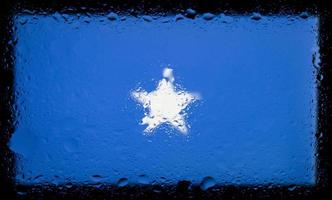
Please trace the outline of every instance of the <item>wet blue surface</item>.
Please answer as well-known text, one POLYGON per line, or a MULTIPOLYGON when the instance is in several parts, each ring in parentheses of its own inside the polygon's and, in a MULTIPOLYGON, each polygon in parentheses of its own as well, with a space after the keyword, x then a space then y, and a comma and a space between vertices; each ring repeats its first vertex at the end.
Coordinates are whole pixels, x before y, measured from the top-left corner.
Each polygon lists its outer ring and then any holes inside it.
POLYGON ((47 182, 58 183, 66 182, 89 183, 100 182, 115 183, 121 178, 128 178, 129 183, 167 182, 171 184, 183 179, 199 183, 204 177, 211 176, 217 184, 313 184, 315 180, 315 160, 316 98, 315 71, 312 61, 312 55, 317 49, 317 18, 311 17, 307 19, 279 17, 264 17, 257 22, 248 16, 227 17, 221 16, 209 21, 200 18, 195 20, 185 19, 175 22, 174 17, 165 17, 148 22, 141 19, 127 17, 124 21, 110 21, 103 17, 92 17, 88 24, 83 19, 66 21, 58 14, 56 18, 43 16, 19 16, 16 21, 18 43, 15 49, 15 87, 18 94, 17 102, 18 110, 17 126, 9 145, 17 155, 17 181, 26 184, 47 182), (199 92, 203 98, 189 107, 187 121, 191 127, 186 137, 165 124, 149 136, 143 135, 144 126, 139 124, 144 114, 144 109, 130 97, 130 92, 140 86, 148 91, 154 90, 158 81, 162 78, 162 69, 168 65, 174 69, 175 81, 185 90, 199 92))

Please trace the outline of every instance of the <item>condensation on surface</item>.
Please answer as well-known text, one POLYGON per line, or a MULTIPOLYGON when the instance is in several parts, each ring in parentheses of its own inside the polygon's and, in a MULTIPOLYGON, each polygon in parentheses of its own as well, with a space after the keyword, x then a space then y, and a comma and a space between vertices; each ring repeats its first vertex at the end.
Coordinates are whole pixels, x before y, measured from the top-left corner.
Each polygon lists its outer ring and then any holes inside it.
POLYGON ((319 59, 317 43, 317 18, 304 13, 297 16, 264 16, 258 13, 245 16, 234 16, 212 13, 199 14, 191 8, 182 13, 170 16, 146 15, 135 17, 112 12, 102 15, 73 15, 57 13, 50 15, 18 15, 15 22, 17 43, 15 47, 15 86, 17 97, 17 126, 9 145, 17 156, 17 169, 16 182, 26 184, 44 183, 63 184, 70 188, 74 184, 92 184, 107 183, 123 187, 133 184, 174 184, 184 179, 199 185, 203 191, 218 185, 237 184, 315 184, 315 174, 316 88, 316 76, 319 59), (160 79, 162 70, 167 66, 172 66, 176 73, 174 78, 189 91, 198 91, 204 98, 188 112, 188 122, 191 126, 190 133, 185 136, 163 124, 149 137, 142 135, 145 127, 139 124, 144 111, 131 97, 131 89, 140 87, 152 92, 160 79))

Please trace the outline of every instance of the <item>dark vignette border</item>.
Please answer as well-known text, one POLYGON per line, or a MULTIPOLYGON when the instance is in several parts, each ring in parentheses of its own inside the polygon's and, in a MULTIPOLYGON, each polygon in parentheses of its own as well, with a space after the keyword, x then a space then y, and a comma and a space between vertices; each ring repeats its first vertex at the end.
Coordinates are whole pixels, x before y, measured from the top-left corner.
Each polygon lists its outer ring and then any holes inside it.
MULTIPOLYGON (((200 0, 110 0, 1 0, 0 5, 0 139, 0 199, 137 199, 272 199, 315 199, 315 200, 332 198, 331 176, 332 172, 332 73, 332 6, 322 0, 232 0, 206 1, 200 0), (175 185, 153 185, 143 186, 139 185, 120 188, 115 186, 98 184, 94 185, 16 185, 14 181, 15 173, 15 154, 9 150, 7 143, 15 129, 15 92, 13 88, 14 82, 14 59, 13 51, 16 42, 13 31, 13 17, 18 13, 30 13, 47 14, 56 12, 71 13, 106 13, 112 10, 130 15, 153 14, 162 15, 178 13, 185 13, 186 8, 194 8, 198 13, 211 12, 222 12, 226 14, 249 14, 253 12, 258 12, 265 15, 273 14, 282 15, 295 15, 305 11, 319 16, 320 70, 317 77, 318 87, 318 129, 316 135, 317 139, 318 167, 318 181, 316 186, 280 186, 276 185, 246 186, 221 186, 212 188, 206 191, 200 190, 199 186, 192 185, 187 181, 182 181, 175 185)), ((313 62, 318 58, 313 57, 313 62)))

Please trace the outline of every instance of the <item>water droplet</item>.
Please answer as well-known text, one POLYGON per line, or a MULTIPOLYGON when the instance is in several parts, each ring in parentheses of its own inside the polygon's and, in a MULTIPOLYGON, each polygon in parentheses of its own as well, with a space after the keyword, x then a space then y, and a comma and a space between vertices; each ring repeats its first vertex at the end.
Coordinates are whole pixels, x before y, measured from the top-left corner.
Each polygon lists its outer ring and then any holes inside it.
POLYGON ((292 187, 288 187, 289 192, 290 191, 293 191, 297 189, 297 187, 295 186, 290 186, 292 187))
POLYGON ((107 16, 108 19, 112 21, 117 20, 118 19, 118 15, 115 13, 114 12, 110 12, 107 16))
POLYGON ((38 175, 34 177, 33 180, 37 180, 43 177, 43 175, 38 175))
POLYGON ((19 191, 18 190, 17 195, 22 196, 24 196, 28 193, 25 192, 19 191))
POLYGON ((151 16, 145 15, 141 17, 143 18, 142 19, 147 22, 149 22, 153 21, 153 18, 151 16))
POLYGON ((123 187, 127 185, 128 185, 128 179, 126 178, 120 178, 117 183, 118 188, 119 187, 123 187))
POLYGON ((204 20, 211 20, 216 16, 214 14, 210 13, 204 13, 202 17, 204 20))
POLYGON ((20 20, 19 22, 21 25, 25 25, 28 21, 27 19, 22 19, 24 20, 20 20))
POLYGON ((175 17, 175 21, 183 20, 184 18, 185 17, 181 14, 177 14, 175 17))
POLYGON ((167 181, 166 177, 160 177, 160 181, 163 182, 167 182, 167 181))
POLYGON ((97 182, 99 182, 103 177, 101 175, 95 174, 97 175, 92 175, 91 177, 92 181, 97 182))
POLYGON ((150 181, 149 180, 147 176, 143 174, 144 175, 140 175, 138 178, 138 183, 141 184, 149 184, 150 181))
POLYGON ((310 15, 306 12, 302 12, 299 16, 303 19, 307 19, 309 16, 310 15))
POLYGON ((251 19, 256 20, 257 21, 261 19, 263 17, 258 13, 253 13, 253 16, 252 14, 251 19))
POLYGON ((166 18, 164 20, 163 18, 161 22, 164 23, 169 23, 170 21, 170 19, 166 18))
POLYGON ((186 17, 190 18, 194 19, 192 18, 195 18, 196 14, 196 11, 190 8, 186 10, 186 17))
POLYGON ((216 185, 216 182, 213 177, 208 176, 208 177, 203 178, 202 183, 201 181, 200 187, 202 190, 206 190, 216 185))
POLYGON ((70 182, 69 182, 65 184, 65 187, 68 188, 72 188, 73 184, 70 182))
POLYGON ((155 193, 160 193, 162 191, 162 187, 160 186, 154 186, 153 191, 155 193))
POLYGON ((98 182, 92 186, 96 187, 94 188, 102 188, 103 184, 100 182, 98 182))

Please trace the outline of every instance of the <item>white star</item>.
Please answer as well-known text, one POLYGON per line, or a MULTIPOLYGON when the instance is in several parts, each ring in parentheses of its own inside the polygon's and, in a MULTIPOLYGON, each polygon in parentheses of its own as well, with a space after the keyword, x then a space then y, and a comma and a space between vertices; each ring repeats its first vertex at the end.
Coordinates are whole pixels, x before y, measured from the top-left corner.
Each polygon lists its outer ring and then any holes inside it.
POLYGON ((170 124, 182 133, 182 134, 186 134, 188 132, 188 128, 186 124, 185 119, 186 114, 184 110, 189 104, 198 99, 199 99, 199 95, 179 90, 173 84, 174 81, 173 70, 169 68, 165 68, 163 72, 163 79, 159 81, 157 89, 149 93, 139 88, 137 91, 132 92, 132 96, 140 103, 144 106, 143 107, 149 111, 143 118, 141 124, 144 125, 148 125, 144 131, 146 133, 151 133, 155 128, 164 123, 170 124))

